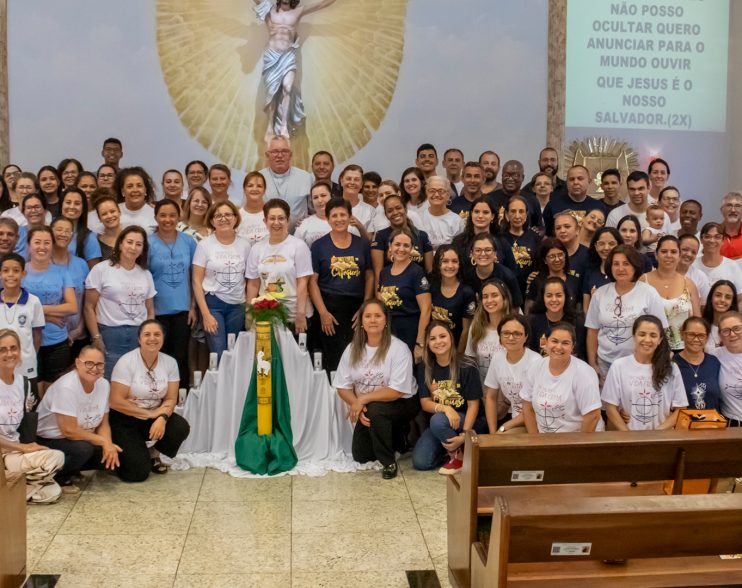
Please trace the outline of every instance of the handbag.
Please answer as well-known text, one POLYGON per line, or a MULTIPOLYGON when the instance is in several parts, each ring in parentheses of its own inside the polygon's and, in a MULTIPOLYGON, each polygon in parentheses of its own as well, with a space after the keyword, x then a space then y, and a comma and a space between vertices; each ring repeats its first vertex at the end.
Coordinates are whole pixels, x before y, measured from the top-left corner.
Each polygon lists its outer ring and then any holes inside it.
MULTIPOLYGON (((697 430, 720 429, 727 428, 728 424, 727 419, 716 410, 712 409, 701 410, 695 409, 681 409, 678 414, 675 430, 697 430)), ((695 479, 691 480, 684 480, 682 494, 708 494, 712 488, 710 479, 695 479)), ((664 489, 666 494, 672 494, 673 488, 673 481, 666 481, 664 489)))
POLYGON ((23 376, 24 396, 24 413, 21 422, 18 427, 19 439, 20 443, 32 443, 36 441, 38 421, 38 414, 35 410, 35 397, 31 389, 31 384, 29 379, 23 376))

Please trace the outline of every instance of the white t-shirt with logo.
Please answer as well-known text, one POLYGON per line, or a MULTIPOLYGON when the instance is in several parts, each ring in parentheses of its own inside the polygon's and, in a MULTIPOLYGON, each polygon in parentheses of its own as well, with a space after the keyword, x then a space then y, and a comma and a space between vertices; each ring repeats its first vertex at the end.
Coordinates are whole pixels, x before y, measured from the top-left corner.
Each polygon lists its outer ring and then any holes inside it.
POLYGON ((663 303, 656 290, 644 282, 638 281, 630 291, 618 297, 614 283, 609 283, 597 289, 591 298, 585 321, 585 327, 598 329, 598 358, 609 364, 619 358, 633 353, 633 339, 632 330, 635 319, 644 314, 655 315, 666 329, 668 325, 663 303))
POLYGON ((674 409, 689 406, 682 377, 678 367, 673 361, 671 375, 658 391, 652 383, 652 364, 640 364, 632 354, 618 359, 613 363, 608 371, 601 396, 604 402, 618 407, 631 417, 627 425, 630 430, 655 430, 666 420, 674 409))
POLYGON ((37 377, 37 357, 33 339, 33 328, 44 328, 45 322, 42 305, 38 297, 25 291, 19 300, 20 304, 8 305, 0 301, 0 328, 7 328, 16 332, 19 336, 21 343, 21 365, 19 369, 25 377, 32 378, 37 377))
POLYGON ((21 422, 24 415, 24 396, 23 377, 17 371, 14 376, 14 380, 12 384, 7 384, 0 379, 0 436, 13 443, 18 443, 19 439, 19 434, 17 430, 21 422))
POLYGON ((147 317, 145 302, 157 295, 151 273, 137 265, 128 270, 120 266, 112 266, 109 260, 105 260, 95 265, 88 275, 85 281, 85 288, 98 290, 99 296, 96 311, 98 323, 107 326, 140 325, 147 317))
POLYGON ((351 346, 346 347, 338 366, 333 384, 334 388, 345 389, 352 389, 356 395, 367 394, 375 391, 380 388, 388 387, 400 393, 406 398, 412 397, 417 391, 417 385, 413 373, 413 365, 412 356, 408 347, 399 339, 392 337, 390 345, 383 362, 377 363, 373 361, 377 348, 366 345, 364 355, 356 365, 352 366, 350 362, 351 352, 351 346))
POLYGON ((721 364, 721 370, 719 376, 719 384, 721 392, 721 411, 724 416, 734 419, 742 420, 742 353, 733 353, 724 347, 719 347, 714 352, 721 364))
MULTIPOLYGON (((534 373, 531 387, 525 386, 520 390, 521 399, 531 402, 535 413, 539 433, 568 432, 580 432, 584 415, 602 407, 597 374, 588 364, 572 356, 569 367, 561 374, 554 377, 549 368, 549 359, 545 358, 542 362, 534 366, 534 373)), ((604 430, 604 422, 599 419, 596 431, 604 430)))
POLYGON ((268 229, 265 224, 264 219, 264 214, 262 211, 257 213, 249 213, 243 208, 239 209, 241 221, 237 229, 237 234, 245 239, 252 245, 261 240, 268 235, 268 229))
MULTIPOLYGON (((283 295, 281 299, 287 309, 290 321, 295 320, 297 305, 297 278, 311 276, 313 272, 310 249, 305 242, 289 234, 281 243, 272 244, 266 239, 255 244, 250 251, 247 261, 245 276, 250 279, 260 279, 259 296, 268 293, 283 295)), ((313 309, 307 295, 306 317, 312 316, 313 309)))
POLYGON ((60 378, 49 387, 38 408, 38 436, 50 439, 60 439, 65 437, 59 428, 56 415, 75 417, 80 428, 89 431, 95 431, 102 421, 105 414, 109 412, 109 399, 110 385, 108 381, 101 377, 95 382, 92 392, 88 393, 84 391, 77 372, 73 370, 60 378))
POLYGON ((488 372, 492 357, 498 352, 503 350, 496 328, 489 328, 486 332, 485 336, 478 342, 475 349, 472 338, 472 329, 469 330, 465 352, 466 355, 476 360, 480 373, 480 379, 484 382, 488 372))
POLYGON ((415 215, 409 214, 415 227, 427 233, 434 250, 444 244, 450 244, 455 236, 463 232, 465 223, 461 217, 452 211, 447 211, 444 215, 436 216, 430 214, 429 208, 415 215))
POLYGON ((245 273, 246 263, 251 247, 247 240, 238 236, 229 245, 221 244, 213 233, 200 241, 197 246, 192 264, 206 269, 202 285, 204 292, 216 295, 222 301, 229 304, 242 304, 245 300, 245 273))
POLYGON ((179 370, 175 358, 159 352, 157 362, 153 370, 148 370, 143 360, 139 349, 135 349, 123 355, 116 364, 112 372, 111 381, 120 383, 129 387, 128 400, 132 400, 138 407, 148 410, 160 407, 167 393, 169 382, 180 382, 179 370))
POLYGON ((530 387, 534 371, 539 363, 544 361, 543 356, 526 347, 522 358, 516 364, 511 364, 507 359, 507 350, 501 349, 491 359, 484 382, 485 386, 499 391, 510 406, 511 418, 515 418, 522 413, 522 405, 520 392, 524 385, 530 387))

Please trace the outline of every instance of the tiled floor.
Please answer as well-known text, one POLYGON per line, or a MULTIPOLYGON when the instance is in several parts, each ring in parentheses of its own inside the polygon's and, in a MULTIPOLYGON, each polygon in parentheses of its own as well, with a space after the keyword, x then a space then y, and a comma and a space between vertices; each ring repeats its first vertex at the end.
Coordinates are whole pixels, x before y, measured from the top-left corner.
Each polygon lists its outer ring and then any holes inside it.
POLYGON ((183 588, 234 587, 408 587, 407 570, 436 570, 442 586, 449 586, 446 571, 445 477, 413 470, 408 456, 400 462, 401 474, 393 481, 383 481, 379 472, 331 474, 323 477, 288 476, 270 479, 237 479, 215 470, 192 470, 151 477, 145 484, 123 484, 110 475, 97 472, 79 497, 65 497, 56 505, 28 507, 28 565, 32 574, 61 574, 59 587, 171 587, 183 588))

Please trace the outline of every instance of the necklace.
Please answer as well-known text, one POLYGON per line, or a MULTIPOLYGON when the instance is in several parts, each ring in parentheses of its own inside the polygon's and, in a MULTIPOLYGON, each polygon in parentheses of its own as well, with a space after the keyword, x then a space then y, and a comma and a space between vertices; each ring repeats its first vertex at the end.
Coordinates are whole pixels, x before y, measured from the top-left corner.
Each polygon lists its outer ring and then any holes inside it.
POLYGON ((703 358, 701 361, 696 367, 685 357, 681 355, 693 372, 695 380, 696 379, 698 378, 698 372, 703 363, 703 358))
POLYGON ((16 297, 15 301, 11 302, 10 301, 6 302, 3 297, 2 302, 3 312, 6 323, 10 325, 14 324, 15 318, 17 312, 18 306, 18 302, 21 296, 22 292, 19 292, 18 296, 16 297), (9 305, 12 309, 12 313, 8 316, 8 309, 9 305))
MULTIPOLYGON (((273 171, 269 169, 269 172, 275 189, 277 194, 281 199, 286 200, 286 195, 288 191, 288 186, 282 194, 276 178, 276 176, 273 171)), ((280 186, 283 187, 288 183, 289 183, 292 171, 290 167, 288 173, 284 176, 279 178, 281 181, 280 186)))

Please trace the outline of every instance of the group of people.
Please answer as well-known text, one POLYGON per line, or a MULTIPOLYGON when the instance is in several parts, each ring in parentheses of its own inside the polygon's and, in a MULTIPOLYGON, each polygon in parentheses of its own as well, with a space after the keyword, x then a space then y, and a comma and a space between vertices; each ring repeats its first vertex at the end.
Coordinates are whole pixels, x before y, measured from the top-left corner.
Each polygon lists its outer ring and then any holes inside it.
POLYGON ((736 425, 742 418, 742 379, 733 368, 742 349, 742 321, 737 313, 742 281, 742 194, 731 192, 722 199, 721 222, 702 223, 702 205, 669 184, 670 164, 656 158, 645 172, 602 171, 600 200, 587 195, 592 174, 582 165, 572 165, 561 180, 556 150, 547 147, 538 155, 539 172, 524 186, 524 165, 487 150, 471 162, 456 148, 444 152, 442 176, 435 146, 423 143, 398 184, 351 163, 333 181, 334 159, 326 150, 313 155, 311 172, 292 166, 289 140, 274 135, 266 145, 266 168, 246 174, 240 196, 234 191, 229 167, 194 161, 163 173, 161 198, 144 168, 118 166, 124 151, 118 138, 103 142, 103 164, 92 174, 73 158, 30 174, 8 164, 0 181, 0 305, 0 441, 8 469, 44 472, 29 478, 29 500, 45 502, 65 488, 73 492, 79 471, 93 467, 113 468, 123 480, 138 481, 167 470, 158 455, 174 456, 188 433, 188 424, 173 412, 179 388, 189 388, 194 370, 205 370, 209 353, 223 354, 230 337, 245 329, 246 304, 267 293, 282 301, 295 335, 306 333, 310 352, 319 352, 354 425, 353 456, 358 462, 380 461, 384 479, 397 475, 396 453, 412 446, 414 466, 453 474, 462 467, 463 430, 493 433, 592 431, 608 426, 622 430, 673 427, 679 407, 718 408, 736 425), (36 419, 33 439, 20 437, 36 419), (628 200, 621 200, 624 179, 628 200))

